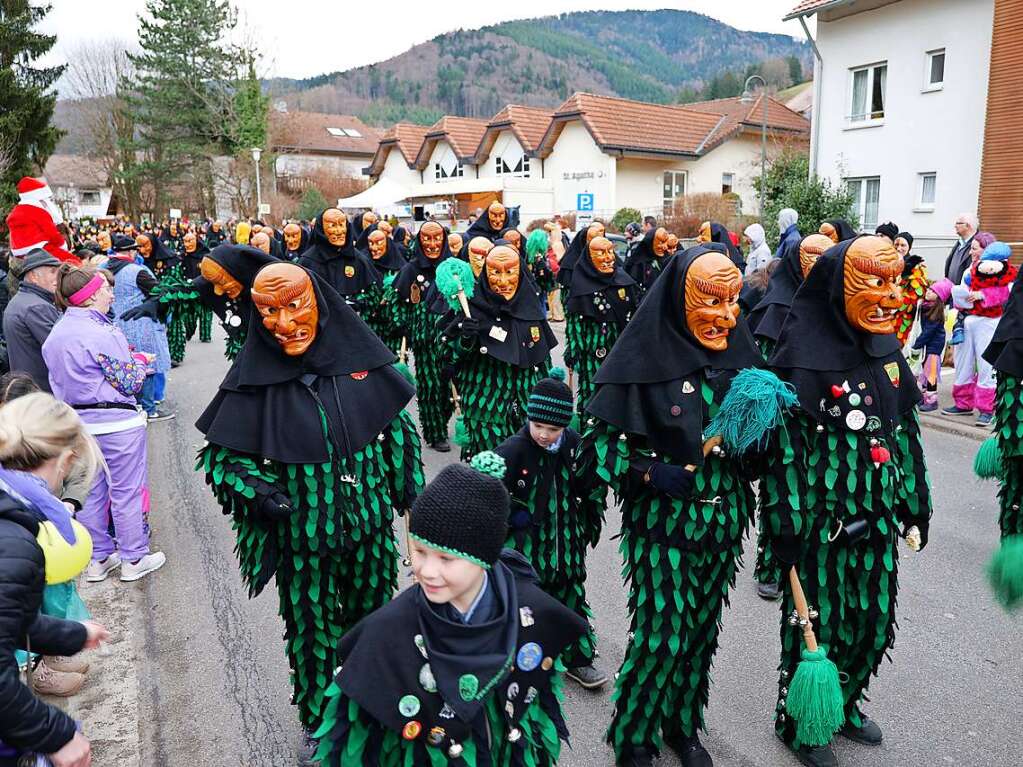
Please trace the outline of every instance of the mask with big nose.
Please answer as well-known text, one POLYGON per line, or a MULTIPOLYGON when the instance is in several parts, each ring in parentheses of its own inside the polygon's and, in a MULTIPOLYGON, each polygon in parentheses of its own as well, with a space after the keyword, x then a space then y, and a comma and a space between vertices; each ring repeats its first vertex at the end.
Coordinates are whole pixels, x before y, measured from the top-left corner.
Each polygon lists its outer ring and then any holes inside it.
POLYGON ((711 252, 699 256, 690 265, 687 271, 683 288, 686 326, 690 332, 701 345, 713 351, 727 350, 729 332, 736 326, 739 313, 738 297, 742 286, 741 273, 728 257, 721 253, 711 252))
POLYGON ((299 356, 307 351, 317 336, 318 309, 314 287, 309 274, 298 265, 287 263, 275 263, 265 267, 257 274, 250 292, 253 302, 261 316, 264 327, 273 334, 274 338, 287 356, 299 356))
POLYGON ((903 260, 894 248, 886 239, 876 236, 864 236, 853 241, 846 253, 844 267, 844 293, 846 317, 853 327, 868 333, 881 335, 895 333, 896 313, 902 302, 902 292, 899 282, 903 268, 903 260))

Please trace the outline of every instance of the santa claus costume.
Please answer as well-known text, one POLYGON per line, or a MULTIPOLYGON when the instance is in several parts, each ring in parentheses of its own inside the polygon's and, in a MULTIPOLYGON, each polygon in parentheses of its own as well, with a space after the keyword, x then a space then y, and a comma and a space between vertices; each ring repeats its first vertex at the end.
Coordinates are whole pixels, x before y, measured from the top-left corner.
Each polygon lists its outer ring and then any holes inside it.
POLYGON ((13 208, 6 221, 9 230, 11 255, 17 258, 23 257, 34 248, 44 249, 59 260, 78 265, 81 261, 66 248, 67 242, 56 226, 64 222, 61 212, 54 200, 52 191, 45 180, 26 176, 19 181, 16 188, 21 201, 13 208))

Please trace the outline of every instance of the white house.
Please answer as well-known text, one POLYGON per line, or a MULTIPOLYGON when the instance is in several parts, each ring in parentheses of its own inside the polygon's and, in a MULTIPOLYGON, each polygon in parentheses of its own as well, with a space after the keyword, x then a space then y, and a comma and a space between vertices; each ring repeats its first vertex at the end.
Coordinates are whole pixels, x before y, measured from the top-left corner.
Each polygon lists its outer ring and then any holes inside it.
POLYGON ((43 174, 54 193, 54 198, 67 219, 93 218, 97 219, 117 214, 116 203, 108 175, 100 162, 79 155, 55 154, 48 159, 43 174))
POLYGON ((915 236, 914 249, 939 273, 954 237, 954 219, 962 213, 980 211, 981 225, 1004 239, 1023 236, 1023 195, 1020 191, 1019 129, 1021 117, 1018 92, 1023 60, 1016 54, 1023 29, 1023 4, 1009 0, 804 0, 786 18, 817 17, 815 45, 819 55, 815 65, 811 165, 819 174, 847 184, 854 191, 861 229, 872 232, 878 223, 890 220, 915 236), (1005 135, 985 135, 990 120, 994 116, 1016 140, 1016 151, 993 152, 992 142, 1013 140, 1005 135), (1005 97, 989 97, 997 85, 1005 97), (996 6, 1007 18, 995 22, 996 6), (995 66, 999 56, 1008 62, 995 66))
POLYGON ((303 189, 308 179, 324 174, 360 178, 364 167, 374 156, 381 138, 378 132, 353 116, 294 111, 285 112, 273 110, 270 116, 271 151, 275 154, 274 175, 278 188, 294 191, 303 189))

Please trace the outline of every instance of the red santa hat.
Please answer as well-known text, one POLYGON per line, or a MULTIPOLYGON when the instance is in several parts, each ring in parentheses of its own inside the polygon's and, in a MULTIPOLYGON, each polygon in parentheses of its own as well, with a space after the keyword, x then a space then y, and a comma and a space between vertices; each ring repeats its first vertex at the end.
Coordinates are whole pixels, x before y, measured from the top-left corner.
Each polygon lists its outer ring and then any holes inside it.
POLYGON ((44 178, 37 178, 26 176, 19 181, 16 188, 20 198, 21 202, 27 203, 41 200, 53 196, 52 191, 44 178))

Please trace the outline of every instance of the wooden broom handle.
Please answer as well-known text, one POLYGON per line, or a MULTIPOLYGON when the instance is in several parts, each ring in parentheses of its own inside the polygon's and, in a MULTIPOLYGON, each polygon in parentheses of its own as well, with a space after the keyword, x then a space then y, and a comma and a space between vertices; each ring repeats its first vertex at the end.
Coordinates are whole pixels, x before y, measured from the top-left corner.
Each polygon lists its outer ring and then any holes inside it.
POLYGON ((460 397, 453 381, 450 384, 450 385, 454 407, 456 417, 461 415, 460 402, 460 397))
POLYGON ((457 275, 453 275, 454 279, 459 286, 457 293, 457 297, 465 317, 471 318, 471 314, 469 309, 468 300, 463 288, 462 289, 460 280, 457 275))
MULTIPOLYGON (((723 440, 722 435, 714 435, 705 441, 702 448, 703 457, 705 457, 710 453, 713 448, 722 444, 723 440)), ((693 464, 688 464, 684 468, 692 473, 698 468, 693 464)))
POLYGON ((803 637, 806 648, 812 652, 817 650, 818 646, 809 616, 808 606, 795 566, 790 568, 789 575, 790 584, 795 604, 796 610, 801 620, 806 620, 803 629, 803 637))
POLYGON ((405 364, 407 360, 407 340, 406 336, 402 336, 400 349, 399 360, 401 363, 405 364))

